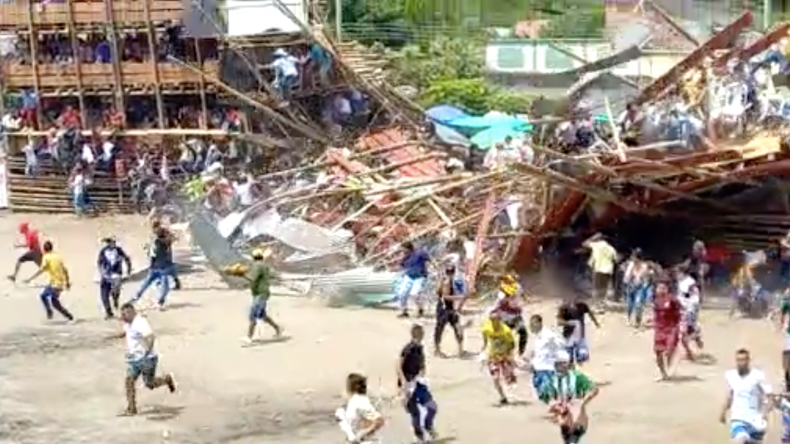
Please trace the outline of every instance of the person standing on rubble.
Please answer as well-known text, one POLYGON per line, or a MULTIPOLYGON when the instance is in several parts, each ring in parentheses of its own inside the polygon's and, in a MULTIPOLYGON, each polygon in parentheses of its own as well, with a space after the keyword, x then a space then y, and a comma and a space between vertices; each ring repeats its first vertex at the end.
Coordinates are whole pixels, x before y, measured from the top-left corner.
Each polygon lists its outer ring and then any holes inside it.
POLYGON ((274 69, 275 77, 273 86, 279 95, 281 100, 287 105, 292 87, 296 84, 299 76, 299 70, 298 68, 299 60, 280 47, 279 48, 273 52, 274 61, 264 67, 274 69))
POLYGON ((403 243, 403 247, 405 255, 401 263, 403 274, 396 289, 396 297, 398 301, 400 310, 399 317, 404 318, 409 317, 408 308, 408 301, 413 296, 418 309, 418 317, 424 316, 424 309, 421 294, 425 280, 428 275, 428 265, 430 261, 429 255, 421 248, 416 248, 412 242, 408 241, 403 243))
POLYGON ((618 254, 614 247, 608 243, 601 233, 596 233, 583 243, 583 247, 591 251, 588 264, 592 272, 592 283, 593 287, 592 292, 593 300, 603 306, 607 294, 612 281, 618 254))

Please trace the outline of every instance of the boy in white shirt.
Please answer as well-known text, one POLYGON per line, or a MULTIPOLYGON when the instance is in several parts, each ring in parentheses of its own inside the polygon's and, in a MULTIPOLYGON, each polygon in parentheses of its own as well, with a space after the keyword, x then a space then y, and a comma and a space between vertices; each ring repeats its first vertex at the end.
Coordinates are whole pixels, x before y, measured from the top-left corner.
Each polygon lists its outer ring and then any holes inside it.
POLYGON ((720 416, 720 422, 727 423, 727 415, 729 411, 729 425, 733 444, 753 444, 763 442, 767 425, 766 417, 772 406, 768 399, 772 393, 763 371, 750 368, 750 355, 746 349, 741 349, 736 352, 736 369, 727 371, 724 375, 728 385, 727 397, 720 416))
POLYGON ((384 424, 384 418, 375 408, 367 394, 367 378, 359 374, 353 373, 348 375, 346 382, 346 390, 349 397, 345 407, 337 410, 335 415, 341 430, 346 434, 347 442, 355 444, 372 444, 380 441, 375 436, 384 424))
POLYGON ((534 344, 530 362, 533 373, 532 383, 536 394, 541 393, 545 384, 551 384, 555 373, 555 365, 557 354, 560 350, 564 350, 564 342, 560 335, 553 331, 549 328, 544 326, 542 316, 538 315, 533 315, 530 319, 530 329, 533 334, 534 340, 534 344))
POLYGON ((693 341, 697 348, 701 350, 704 346, 701 334, 701 329, 699 324, 700 296, 700 290, 697 282, 686 270, 681 268, 677 272, 677 296, 682 308, 681 337, 681 343, 686 352, 688 359, 693 361, 694 357, 689 343, 693 341))

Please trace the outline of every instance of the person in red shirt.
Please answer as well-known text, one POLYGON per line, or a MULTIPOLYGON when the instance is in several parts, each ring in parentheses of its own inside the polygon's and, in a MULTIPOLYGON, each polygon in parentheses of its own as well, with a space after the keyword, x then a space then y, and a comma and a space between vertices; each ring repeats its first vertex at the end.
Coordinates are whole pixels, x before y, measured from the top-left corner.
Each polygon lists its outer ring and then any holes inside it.
POLYGON ((656 284, 653 312, 654 310, 654 350, 656 363, 660 373, 659 381, 664 381, 669 379, 668 369, 670 369, 680 337, 680 330, 682 315, 682 308, 680 303, 670 291, 667 281, 661 281, 656 284))
POLYGON ((40 243, 39 235, 37 231, 31 228, 28 222, 22 222, 19 226, 19 233, 23 236, 23 241, 14 245, 15 248, 27 248, 27 251, 19 257, 16 263, 14 273, 8 277, 11 281, 15 281, 20 268, 23 263, 30 262, 34 262, 39 268, 41 264, 42 254, 40 243))

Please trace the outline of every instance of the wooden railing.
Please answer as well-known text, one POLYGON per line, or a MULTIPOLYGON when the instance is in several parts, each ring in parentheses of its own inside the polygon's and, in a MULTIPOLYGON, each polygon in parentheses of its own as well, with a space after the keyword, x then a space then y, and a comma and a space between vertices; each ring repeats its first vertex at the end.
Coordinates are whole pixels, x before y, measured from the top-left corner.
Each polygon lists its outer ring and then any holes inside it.
MULTIPOLYGON (((69 4, 65 2, 61 3, 49 3, 45 5, 34 1, 18 0, 12 4, 0 5, 0 27, 27 27, 32 19, 32 25, 53 25, 69 23, 69 4)), ((179 20, 183 18, 185 12, 184 3, 180 0, 112 0, 112 16, 117 23, 144 23, 148 21, 146 14, 145 1, 148 1, 150 20, 155 22, 162 21, 179 20)), ((95 2, 73 1, 71 7, 74 24, 89 24, 106 23, 110 17, 102 1, 95 2)))
MULTIPOLYGON (((113 85, 115 81, 112 64, 42 64, 37 65, 35 70, 32 65, 24 65, 17 63, 5 63, 2 68, 2 77, 6 88, 32 88, 36 85, 35 76, 37 71, 39 80, 38 85, 42 88, 70 87, 78 85, 78 76, 81 76, 81 86, 88 87, 113 85)), ((122 82, 124 86, 148 85, 157 82, 152 63, 141 63, 123 62, 121 66, 121 71, 122 82)), ((156 68, 158 69, 159 83, 165 85, 178 85, 188 83, 200 83, 201 79, 199 75, 177 65, 168 63, 158 63, 156 68)), ((209 75, 218 77, 219 73, 218 61, 205 61, 202 69, 209 75)))

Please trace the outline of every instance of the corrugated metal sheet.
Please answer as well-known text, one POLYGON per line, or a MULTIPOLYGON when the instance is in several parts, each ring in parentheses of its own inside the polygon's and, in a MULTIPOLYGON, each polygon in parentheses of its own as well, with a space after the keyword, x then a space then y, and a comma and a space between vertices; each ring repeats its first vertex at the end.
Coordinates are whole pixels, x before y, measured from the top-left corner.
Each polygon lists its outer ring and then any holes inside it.
MULTIPOLYGON (((357 146, 358 150, 371 150, 406 142, 410 139, 399 128, 389 128, 383 130, 375 131, 360 139, 357 146)), ((416 178, 426 178, 439 176, 445 173, 440 163, 437 159, 427 159, 420 162, 400 167, 397 170, 401 177, 416 178)), ((399 163, 424 155, 415 145, 407 145, 400 149, 392 150, 381 155, 391 163, 399 163)))

